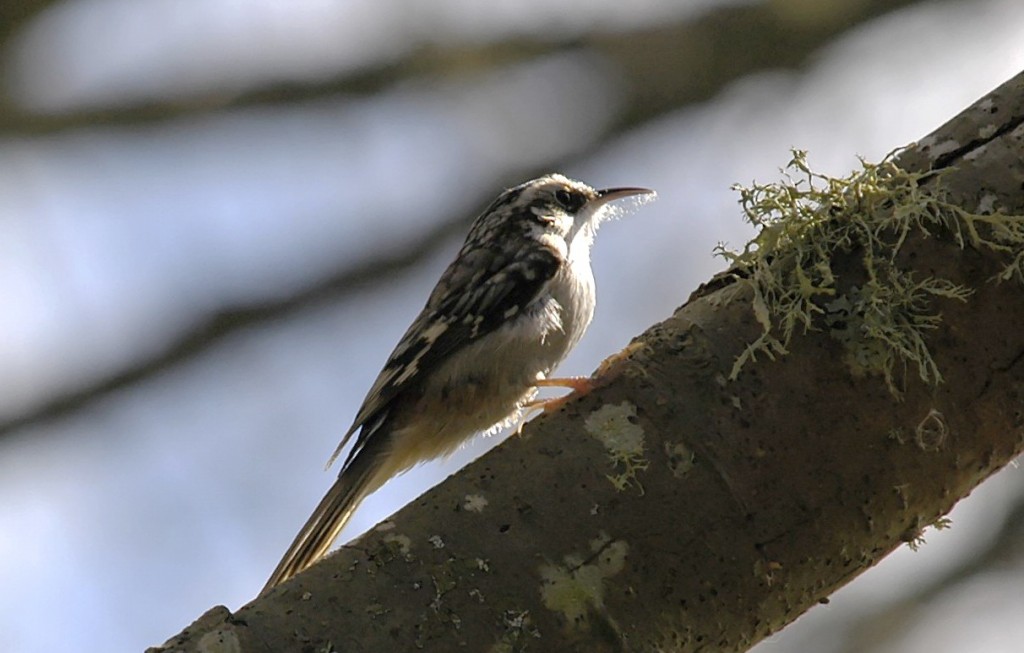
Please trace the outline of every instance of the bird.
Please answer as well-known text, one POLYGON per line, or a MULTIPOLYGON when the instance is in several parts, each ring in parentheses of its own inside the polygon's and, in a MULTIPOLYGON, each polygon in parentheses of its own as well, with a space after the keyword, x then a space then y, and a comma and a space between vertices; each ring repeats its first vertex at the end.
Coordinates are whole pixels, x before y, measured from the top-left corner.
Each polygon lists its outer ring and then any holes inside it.
POLYGON ((599 223, 610 215, 609 203, 630 196, 655 196, 654 190, 628 186, 598 190, 554 172, 505 190, 476 218, 455 258, 441 276, 423 308, 390 355, 329 462, 328 468, 354 438, 335 482, 308 519, 266 583, 261 595, 302 571, 324 556, 361 501, 391 478, 424 461, 448 455, 476 433, 492 433, 513 424, 525 409, 545 405, 534 400, 539 386, 562 386, 585 392, 589 386, 583 378, 551 378, 552 372, 580 340, 593 318, 596 300, 595 282, 590 262, 591 248, 599 223))

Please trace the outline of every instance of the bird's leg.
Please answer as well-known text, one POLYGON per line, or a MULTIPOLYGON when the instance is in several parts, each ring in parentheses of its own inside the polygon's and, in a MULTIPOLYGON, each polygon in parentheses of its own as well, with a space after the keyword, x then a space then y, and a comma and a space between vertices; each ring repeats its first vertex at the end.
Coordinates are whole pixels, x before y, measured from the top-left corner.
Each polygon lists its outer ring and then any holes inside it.
POLYGON ((533 410, 539 410, 543 412, 550 412, 560 409, 573 395, 584 395, 592 391, 597 386, 591 377, 576 376, 572 377, 546 378, 535 380, 535 387, 551 387, 568 388, 574 391, 562 396, 546 399, 537 399, 530 402, 523 407, 533 410))
POLYGON ((573 391, 565 395, 544 400, 536 400, 537 408, 544 412, 550 412, 558 410, 572 397, 586 395, 597 387, 594 377, 575 376, 566 377, 539 379, 535 384, 539 387, 551 387, 568 388, 573 391))
POLYGON ((596 386, 591 377, 578 377, 542 378, 534 382, 535 387, 564 387, 574 391, 560 397, 537 399, 530 400, 524 404, 521 409, 523 413, 520 417, 515 433, 519 436, 526 422, 534 413, 555 411, 562 407, 571 397, 588 393, 593 390, 596 386))
POLYGON ((592 381, 592 377, 584 376, 571 376, 567 377, 543 378, 535 381, 534 385, 540 387, 562 387, 569 388, 577 392, 581 392, 585 393, 591 391, 594 386, 592 381))
POLYGON ((589 377, 580 376, 549 378, 539 378, 534 383, 534 387, 565 387, 574 391, 563 396, 545 399, 533 399, 523 404, 521 408, 522 412, 519 418, 515 433, 519 436, 527 420, 536 412, 550 412, 560 409, 571 397, 585 395, 617 375, 621 369, 617 366, 642 347, 641 343, 632 343, 620 351, 603 360, 593 375, 589 377))

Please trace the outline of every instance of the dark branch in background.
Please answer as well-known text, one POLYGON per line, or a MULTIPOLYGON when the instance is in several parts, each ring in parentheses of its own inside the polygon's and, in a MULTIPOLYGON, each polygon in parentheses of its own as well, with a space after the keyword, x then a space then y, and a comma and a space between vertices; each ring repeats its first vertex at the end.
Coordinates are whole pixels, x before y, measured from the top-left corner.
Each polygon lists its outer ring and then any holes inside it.
MULTIPOLYGON (((636 124, 688 104, 709 99, 731 81, 767 69, 802 67, 816 50, 843 32, 901 7, 918 4, 921 0, 869 0, 847 6, 835 4, 833 14, 815 13, 815 21, 808 20, 800 6, 788 12, 775 3, 717 9, 687 22, 628 32, 590 35, 568 42, 515 39, 491 44, 447 47, 422 46, 396 63, 377 66, 318 84, 285 83, 230 95, 216 94, 127 107, 92 110, 56 115, 28 114, 9 104, 0 106, 0 134, 46 134, 85 127, 147 124, 250 106, 282 106, 344 94, 374 94, 404 80, 478 73, 569 49, 584 48, 606 57, 629 84, 629 106, 623 114, 620 127, 636 124)), ((8 12, 0 9, 0 26, 8 12)))
POLYGON ((0 3, 0 48, 9 47, 12 36, 18 33, 27 23, 52 5, 57 4, 56 0, 19 0, 0 3))
POLYGON ((80 389, 66 394, 16 418, 0 422, 0 437, 36 422, 65 416, 96 400, 192 359, 219 343, 225 338, 244 329, 294 317, 297 313, 346 296, 355 289, 381 280, 412 267, 466 229, 466 220, 454 220, 439 225, 419 242, 386 258, 377 258, 343 270, 295 294, 280 300, 221 310, 156 356, 80 389))
MULTIPOLYGON (((425 48, 396 64, 315 86, 283 85, 213 102, 208 98, 196 98, 190 103, 172 103, 58 116, 22 115, 9 106, 0 106, 0 132, 33 135, 106 124, 120 126, 175 119, 257 104, 281 106, 345 92, 371 94, 405 79, 485 70, 569 47, 590 47, 618 65, 628 86, 627 105, 616 129, 621 129, 712 96, 731 81, 763 69, 803 65, 813 52, 841 32, 913 1, 871 0, 807 22, 798 12, 788 15, 771 4, 715 10, 687 23, 642 31, 594 36, 572 44, 545 45, 532 42, 506 42, 478 48, 425 48)), ((422 245, 397 254, 393 258, 340 271, 287 299, 270 301, 247 307, 225 308, 197 328, 182 335, 161 354, 94 381, 80 389, 56 397, 29 412, 0 423, 0 436, 39 421, 64 416, 98 399, 194 358, 235 332, 292 315, 318 303, 343 297, 350 289, 412 266, 466 226, 462 220, 443 224, 425 238, 422 245)), ((11 8, 0 10, 2 20, 11 8)))

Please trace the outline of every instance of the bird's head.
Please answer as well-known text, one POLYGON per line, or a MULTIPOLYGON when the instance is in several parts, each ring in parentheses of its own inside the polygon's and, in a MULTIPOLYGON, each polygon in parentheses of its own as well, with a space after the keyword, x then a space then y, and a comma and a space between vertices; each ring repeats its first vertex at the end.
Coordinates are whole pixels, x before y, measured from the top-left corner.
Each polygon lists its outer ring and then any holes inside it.
POLYGON ((597 190, 582 182, 554 173, 537 178, 507 190, 498 197, 487 212, 493 215, 504 215, 526 231, 527 235, 538 240, 554 239, 563 241, 568 249, 567 254, 587 254, 598 225, 607 214, 607 209, 610 202, 627 197, 641 195, 654 195, 653 191, 643 188, 626 187, 597 190))

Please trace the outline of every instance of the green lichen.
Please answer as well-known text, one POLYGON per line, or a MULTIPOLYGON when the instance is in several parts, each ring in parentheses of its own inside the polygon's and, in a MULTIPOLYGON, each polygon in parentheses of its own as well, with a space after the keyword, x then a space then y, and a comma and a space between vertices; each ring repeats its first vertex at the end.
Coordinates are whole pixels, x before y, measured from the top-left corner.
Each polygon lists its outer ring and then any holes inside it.
POLYGON ((794 334, 825 327, 845 345, 847 366, 856 374, 880 374, 893 394, 900 397, 902 381, 912 367, 923 382, 934 385, 943 379, 927 344, 926 335, 942 322, 935 300, 941 298, 965 302, 973 291, 954 282, 901 267, 896 260, 908 236, 914 233, 930 236, 951 235, 959 247, 969 246, 1005 255, 1007 262, 995 279, 1024 281, 1024 217, 991 211, 992 202, 984 203, 983 212, 976 214, 947 200, 940 173, 911 173, 897 166, 892 154, 879 163, 861 162, 861 169, 838 179, 811 170, 805 152, 797 150, 783 172, 783 182, 736 187, 745 216, 760 232, 739 252, 720 245, 716 250, 753 289, 753 310, 763 332, 735 360, 730 378, 735 379, 745 365, 762 353, 770 358, 785 354, 794 334), (837 253, 858 253, 865 273, 861 284, 841 288, 832 262, 837 253))
POLYGON ((489 503, 485 496, 477 494, 466 494, 462 506, 464 510, 477 513, 482 513, 489 503))
POLYGON ((677 442, 665 441, 663 448, 667 458, 669 469, 674 477, 679 478, 685 477, 692 469, 696 460, 696 455, 685 442, 679 441, 677 442))
POLYGON ((609 455, 611 464, 615 467, 618 473, 605 475, 618 491, 623 491, 635 484, 643 495, 643 488, 637 477, 638 473, 649 468, 649 462, 645 456, 645 431, 638 423, 636 406, 629 402, 605 405, 591 413, 584 421, 584 426, 588 433, 599 440, 605 447, 609 455))
POLYGON ((630 546, 623 540, 614 540, 603 532, 598 537, 590 541, 590 551, 587 555, 569 554, 564 557, 564 564, 543 564, 540 569, 540 575, 543 580, 541 594, 544 605, 550 610, 561 613, 570 629, 585 630, 589 627, 589 619, 592 613, 601 617, 603 622, 617 631, 618 627, 606 612, 604 598, 610 579, 624 569, 630 546))
POLYGON ((201 653, 241 653, 242 648, 241 643, 237 635, 232 628, 220 628, 203 635, 197 644, 197 650, 201 653))
MULTIPOLYGON (((921 547, 927 543, 924 534, 925 528, 916 528, 910 537, 905 537, 908 547, 915 552, 919 551, 921 547)), ((934 530, 939 531, 948 529, 952 527, 952 521, 944 517, 939 518, 930 525, 934 530)))
POLYGON ((507 610, 501 615, 499 639, 489 648, 488 653, 522 653, 530 649, 531 640, 542 638, 540 632, 532 621, 528 610, 507 610))

